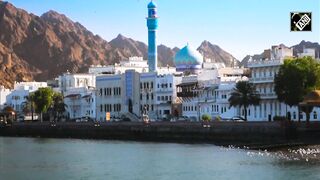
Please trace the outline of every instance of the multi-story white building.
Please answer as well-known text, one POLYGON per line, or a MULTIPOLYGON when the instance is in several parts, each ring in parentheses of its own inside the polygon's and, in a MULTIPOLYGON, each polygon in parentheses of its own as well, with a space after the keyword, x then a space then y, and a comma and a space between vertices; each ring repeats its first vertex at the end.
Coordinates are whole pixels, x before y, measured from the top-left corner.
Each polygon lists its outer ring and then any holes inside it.
MULTIPOLYGON (((262 121, 273 120, 274 116, 286 116, 287 111, 293 120, 299 120, 298 114, 299 115, 297 107, 290 107, 285 104, 278 101, 276 93, 274 91, 274 80, 275 76, 279 70, 280 66, 283 64, 285 59, 288 58, 293 57, 293 52, 292 48, 288 48, 283 45, 278 46, 272 46, 271 50, 265 50, 264 59, 252 61, 248 61, 248 67, 251 71, 251 76, 249 81, 254 84, 255 88, 259 92, 261 97, 261 101, 259 106, 250 106, 248 110, 248 120, 255 120, 262 121)), ((312 121, 318 119, 318 114, 320 113, 319 108, 314 108, 314 112, 310 115, 312 121)), ((314 57, 315 54, 310 54, 310 51, 303 51, 305 52, 299 55, 301 56, 302 54, 314 57)), ((301 120, 305 118, 305 113, 300 113, 301 120)), ((243 115, 243 109, 242 112, 243 115)))
POLYGON ((47 83, 45 82, 15 82, 14 87, 14 88, 11 92, 11 93, 6 96, 6 104, 14 108, 14 110, 20 113, 22 112, 24 105, 25 102, 27 102, 27 98, 31 92, 33 92, 43 87, 47 87, 47 83))
POLYGON ((88 118, 95 119, 96 117, 96 93, 95 88, 78 87, 78 88, 69 89, 65 92, 64 97, 64 102, 66 105, 67 116, 71 119, 88 118))
POLYGON ((97 120, 101 121, 105 121, 108 113, 110 113, 110 116, 119 118, 123 115, 131 113, 134 116, 138 116, 140 112, 140 86, 139 88, 140 80, 139 73, 133 70, 127 70, 124 74, 108 75, 101 75, 96 78, 96 87, 97 91, 96 92, 97 98, 96 102, 97 116, 97 120))
POLYGON ((172 74, 160 74, 155 72, 139 73, 134 70, 127 70, 124 74, 102 75, 97 77, 97 119, 101 121, 106 120, 106 113, 110 113, 111 117, 119 118, 123 116, 126 116, 134 120, 139 120, 143 113, 147 113, 152 120, 160 119, 172 113, 172 101, 174 101, 176 97, 175 91, 177 78, 172 74))
POLYGON ((59 86, 58 90, 64 94, 65 92, 66 94, 69 89, 73 90, 75 88, 80 88, 84 87, 89 88, 95 87, 96 80, 96 75, 92 73, 71 74, 68 72, 67 72, 57 78, 58 82, 59 82, 59 86))
POLYGON ((175 58, 175 62, 177 66, 177 71, 183 71, 184 75, 182 78, 181 83, 177 85, 177 96, 182 104, 182 115, 190 118, 194 120, 201 120, 202 115, 206 114, 212 117, 213 119, 217 117, 227 118, 231 118, 239 113, 235 107, 229 107, 228 99, 235 85, 238 80, 245 80, 242 77, 244 73, 244 69, 236 68, 226 68, 223 63, 202 63, 203 58, 197 51, 192 49, 188 46, 187 46, 178 52, 175 58), (190 74, 185 72, 190 72, 190 74))

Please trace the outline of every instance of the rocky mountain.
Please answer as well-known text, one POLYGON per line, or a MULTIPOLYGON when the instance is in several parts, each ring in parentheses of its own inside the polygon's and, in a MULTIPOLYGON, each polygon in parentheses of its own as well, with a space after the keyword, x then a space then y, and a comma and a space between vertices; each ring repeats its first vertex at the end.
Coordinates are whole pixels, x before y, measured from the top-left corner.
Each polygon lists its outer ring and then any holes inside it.
MULTIPOLYGON (((316 57, 320 57, 320 44, 316 42, 311 42, 302 40, 299 44, 290 47, 293 48, 293 55, 296 56, 299 54, 297 53, 302 53, 304 48, 311 48, 315 49, 316 55, 316 57)), ((262 59, 264 55, 263 52, 261 54, 257 54, 250 56, 252 55, 247 55, 241 62, 241 66, 242 66, 246 67, 249 59, 252 58, 252 60, 258 60, 262 59)), ((283 44, 280 45, 287 47, 283 44)))
MULTIPOLYGON (((16 8, 11 4, 6 2, 0 2, 0 42, 5 48, 3 54, 7 54, 12 53, 13 60, 11 63, 14 68, 17 62, 23 62, 24 66, 19 69, 27 80, 45 80, 56 76, 68 70, 72 72, 82 71, 91 64, 99 64, 108 58, 108 54, 111 50, 111 46, 104 40, 98 36, 94 35, 80 24, 73 22, 65 16, 53 11, 49 11, 40 17, 32 14, 29 14, 24 10, 16 8), (36 69, 38 71, 30 71, 30 68, 36 69)), ((8 74, 7 80, 1 82, 7 86, 15 81, 20 81, 20 78, 14 74, 8 74)))
POLYGON ((226 66, 235 66, 239 64, 239 61, 229 53, 220 48, 218 45, 211 44, 211 43, 207 41, 203 41, 197 50, 207 59, 210 59, 210 62, 223 63, 225 63, 226 66))
POLYGON ((294 56, 297 56, 297 54, 303 52, 303 49, 306 48, 314 48, 316 53, 316 57, 320 57, 320 44, 318 42, 314 42, 304 41, 304 40, 299 43, 299 44, 292 46, 293 50, 294 56))
MULTIPOLYGON (((64 15, 53 11, 47 12, 40 16, 37 16, 22 9, 14 7, 11 3, 0 1, 0 63, 1 67, 0 78, 0 85, 12 88, 14 81, 28 81, 32 80, 43 81, 53 78, 67 71, 74 72, 85 72, 91 64, 95 65, 100 64, 106 65, 115 63, 132 56, 142 56, 147 60, 147 45, 143 43, 126 37, 120 34, 114 39, 108 42, 97 35, 95 35, 79 23, 74 22, 64 15)), ((198 49, 203 54, 214 62, 224 62, 228 65, 232 64, 230 60, 234 57, 223 50, 217 45, 213 45, 205 40, 198 49)), ((176 47, 172 49, 163 45, 158 45, 158 64, 161 66, 174 65, 173 60, 174 55, 180 49, 176 47)))

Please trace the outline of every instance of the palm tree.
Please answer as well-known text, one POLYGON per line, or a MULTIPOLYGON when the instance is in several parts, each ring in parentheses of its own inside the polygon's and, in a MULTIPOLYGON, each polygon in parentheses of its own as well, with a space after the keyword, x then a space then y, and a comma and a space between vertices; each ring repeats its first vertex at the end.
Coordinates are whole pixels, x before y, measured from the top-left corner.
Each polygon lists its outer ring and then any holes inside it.
POLYGON ((32 93, 30 94, 28 94, 30 95, 26 97, 26 100, 28 100, 22 103, 23 107, 23 112, 26 114, 30 112, 31 112, 31 117, 32 119, 31 118, 32 122, 34 119, 35 104, 34 99, 34 94, 32 93))
POLYGON ((66 110, 67 105, 64 102, 64 100, 62 94, 58 93, 55 93, 53 97, 53 105, 52 109, 54 114, 54 120, 56 120, 56 116, 59 120, 60 119, 62 112, 63 114, 66 110))
POLYGON ((235 106, 239 106, 241 110, 242 105, 243 106, 245 111, 245 116, 244 118, 246 122, 247 120, 247 109, 249 105, 259 105, 260 101, 260 95, 255 89, 253 86, 253 85, 246 81, 239 81, 236 83, 236 87, 233 90, 229 99, 228 100, 230 104, 230 108, 232 106, 237 107, 235 106))

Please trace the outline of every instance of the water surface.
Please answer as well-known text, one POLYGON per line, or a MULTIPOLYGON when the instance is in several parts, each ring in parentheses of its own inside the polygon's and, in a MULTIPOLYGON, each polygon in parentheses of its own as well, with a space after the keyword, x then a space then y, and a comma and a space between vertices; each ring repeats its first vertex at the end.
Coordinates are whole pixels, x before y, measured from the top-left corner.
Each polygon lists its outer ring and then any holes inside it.
POLYGON ((41 179, 124 179, 159 179, 163 180, 180 179, 186 180, 203 179, 320 179, 320 163, 318 159, 320 156, 320 151, 317 146, 308 149, 304 148, 295 150, 280 151, 274 152, 248 150, 229 147, 227 148, 203 144, 148 143, 139 142, 95 140, 61 139, 21 138, 8 138, 0 137, 0 179, 28 179, 32 180, 41 179))

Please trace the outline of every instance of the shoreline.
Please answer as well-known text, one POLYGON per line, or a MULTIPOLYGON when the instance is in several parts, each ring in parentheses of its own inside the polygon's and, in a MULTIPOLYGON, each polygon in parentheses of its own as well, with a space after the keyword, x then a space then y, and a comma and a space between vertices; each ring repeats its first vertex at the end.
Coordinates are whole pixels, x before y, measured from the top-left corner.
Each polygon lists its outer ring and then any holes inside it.
POLYGON ((154 142, 165 142, 195 144, 212 144, 220 146, 233 146, 242 148, 259 149, 277 149, 285 147, 294 147, 320 144, 320 123, 316 122, 304 123, 290 122, 211 122, 205 125, 210 125, 210 127, 203 127, 203 124, 199 122, 153 122, 149 124, 144 124, 141 122, 108 122, 100 123, 98 127, 92 122, 84 123, 58 122, 53 126, 48 122, 33 122, 31 123, 15 123, 10 127, 0 128, 0 136, 17 137, 63 138, 88 139, 123 140, 131 141, 154 142))

